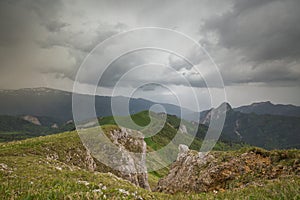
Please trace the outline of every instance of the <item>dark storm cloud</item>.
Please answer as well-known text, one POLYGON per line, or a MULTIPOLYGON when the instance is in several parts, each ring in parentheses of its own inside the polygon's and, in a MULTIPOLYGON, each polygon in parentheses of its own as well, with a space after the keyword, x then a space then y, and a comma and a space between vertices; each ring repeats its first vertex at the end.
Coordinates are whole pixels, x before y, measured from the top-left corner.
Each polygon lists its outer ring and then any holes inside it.
POLYGON ((143 89, 141 90, 145 92, 151 91, 155 91, 157 88, 161 87, 161 85, 154 83, 151 83, 144 85, 139 89, 143 89))
MULTIPOLYGON (((107 68, 100 79, 99 85, 106 87, 114 87, 121 78, 127 72, 131 69, 140 65, 144 64, 148 62, 144 56, 148 53, 144 52, 134 52, 130 54, 122 56, 118 58, 109 66, 107 68)), ((123 81, 123 86, 129 86, 134 85, 134 79, 130 80, 126 81, 127 82, 123 81)), ((98 79, 100 77, 95 76, 94 79, 98 79)), ((93 78, 90 80, 93 81, 93 78)), ((132 72, 131 75, 133 74, 132 72)))
POLYGON ((72 69, 63 67, 57 67, 57 66, 39 69, 44 73, 50 73, 59 74, 63 77, 66 77, 72 80, 75 80, 76 73, 84 59, 94 47, 102 41, 119 32, 118 30, 113 28, 108 28, 104 29, 100 24, 97 29, 92 31, 90 30, 79 32, 67 30, 63 30, 63 26, 61 30, 58 30, 54 33, 50 35, 44 40, 37 41, 39 46, 44 49, 52 49, 58 47, 67 49, 70 59, 74 59, 75 63, 72 69))
POLYGON ((255 0, 247 1, 239 0, 235 0, 231 9, 227 12, 221 15, 217 15, 205 21, 201 29, 207 36, 200 41, 212 54, 217 63, 218 63, 226 85, 242 84, 249 83, 263 83, 275 86, 277 81, 280 86, 284 81, 292 85, 299 84, 300 80, 300 68, 299 64, 300 56, 300 42, 298 42, 300 35, 300 27, 298 24, 300 17, 300 13, 298 9, 300 6, 300 1, 294 0, 287 1, 255 0), (207 39, 212 35, 216 37, 212 40, 207 39))
POLYGON ((190 70, 194 67, 193 66, 198 64, 202 61, 208 58, 205 52, 203 51, 199 51, 200 48, 195 46, 190 49, 189 49, 186 57, 184 58, 178 57, 177 55, 171 54, 169 57, 169 66, 170 66, 177 70, 185 69, 190 70))
MULTIPOLYGON (((53 73, 59 75, 56 77, 67 77, 73 79, 80 64, 88 53, 100 42, 126 28, 126 24, 118 22, 104 22, 99 19, 89 20, 83 17, 81 21, 74 20, 68 15, 73 15, 72 12, 68 12, 66 9, 67 4, 59 0, 48 1, 42 0, 37 0, 15 1, 0 1, 0 25, 1 29, 0 34, 0 47, 3 46, 3 52, 12 52, 10 56, 0 55, 1 58, 5 56, 4 60, 12 60, 18 57, 22 52, 19 50, 28 48, 26 53, 32 52, 32 57, 40 59, 36 52, 50 52, 56 54, 56 60, 62 60, 61 64, 66 64, 65 61, 69 60, 70 64, 73 63, 72 69, 67 66, 54 66, 56 63, 51 55, 42 58, 45 64, 34 64, 22 67, 37 70, 43 73, 53 73), (60 54, 59 51, 65 51, 65 54, 60 54), (76 61, 74 66, 74 60, 76 61)), ((12 68, 21 66, 12 66, 4 65, 2 61, 1 68, 12 68)))
MULTIPOLYGON (((82 1, 40 0, 8 1, 2 0, 0 4, 0 77, 0 83, 3 88, 11 86, 16 88, 38 86, 42 79, 49 83, 49 87, 65 88, 66 83, 72 85, 79 67, 88 53, 98 44, 102 41, 117 33, 139 27, 160 27, 172 29, 186 34, 204 46, 219 68, 226 86, 231 87, 240 87, 239 92, 247 91, 243 88, 250 85, 264 85, 264 91, 251 99, 262 99, 266 92, 282 86, 289 86, 293 91, 290 99, 295 99, 295 91, 299 87, 300 69, 299 65, 300 45, 298 41, 300 37, 299 14, 300 1, 294 0, 285 1, 273 0, 222 0, 154 1, 118 1, 102 0, 82 1)), ((131 54, 121 58, 111 65, 101 80, 100 85, 109 89, 113 88, 122 75, 135 66, 147 63, 159 61, 174 68, 175 72, 167 72, 161 69, 151 71, 131 73, 124 82, 124 87, 133 87, 142 81, 150 80, 181 89, 190 85, 183 81, 182 76, 194 87, 201 89, 206 87, 204 78, 213 79, 213 74, 203 70, 203 77, 195 71, 193 67, 199 67, 202 71, 208 63, 208 58, 191 50, 187 59, 193 62, 194 66, 181 59, 171 56, 160 57, 160 54, 131 54)), ((89 85, 98 78, 95 72, 92 68, 82 83, 89 85)), ((286 99, 288 95, 277 90, 271 94, 282 99, 286 99)), ((111 49, 120 47, 119 43, 108 46, 108 52, 112 53, 111 49)), ((159 34, 156 41, 163 40, 168 40, 159 34)), ((151 92, 152 87, 144 88, 144 93, 151 92)), ((236 95, 236 102, 241 103, 240 95, 236 95)), ((137 39, 127 42, 137 42, 137 39)), ((218 88, 219 84, 211 86, 218 88)))
POLYGON ((296 0, 283 1, 265 0, 253 0, 249 1, 241 0, 237 0, 234 5, 231 11, 224 14, 208 20, 205 23, 204 29, 215 31, 219 34, 219 44, 227 48, 240 49, 247 59, 259 62, 267 60, 286 59, 298 59, 300 56, 300 42, 298 42, 300 35, 300 26, 298 25, 300 17, 299 6, 300 8, 300 1, 296 0))
POLYGON ((63 28, 69 25, 68 23, 57 21, 50 21, 46 23, 45 26, 49 32, 58 32, 63 28))
MULTIPOLYGON (((160 84, 167 85, 178 85, 197 87, 206 87, 205 81, 200 74, 192 70, 193 66, 183 59, 175 55, 170 56, 169 52, 163 52, 155 50, 139 50, 126 54, 118 58, 107 67, 100 79, 99 86, 104 87, 113 88, 116 84, 120 84, 124 87, 137 87, 140 83, 153 82, 155 83, 146 85, 148 86, 142 89, 145 91, 154 90, 156 86, 160 84)), ((98 69, 95 64, 95 67, 89 68, 89 70, 80 82, 94 85, 99 78, 97 73, 98 69)), ((217 84, 214 84, 215 87, 221 87, 217 84)))
POLYGON ((19 1, 15 0, 8 1, 4 0, 0 2, 0 25, 1 29, 0 34, 0 45, 8 45, 10 46, 22 43, 33 39, 38 36, 41 30, 39 26, 45 26, 48 31, 57 31, 68 24, 59 20, 59 13, 64 7, 60 0, 46 1, 42 0, 30 1, 19 1))
POLYGON ((33 31, 32 33, 33 27, 33 26, 36 21, 33 14, 29 13, 26 9, 22 8, 22 6, 19 6, 19 2, 11 1, 0 1, 0 25, 1 29, 0 34, 0 45, 3 46, 11 46, 27 40, 32 37, 33 31))

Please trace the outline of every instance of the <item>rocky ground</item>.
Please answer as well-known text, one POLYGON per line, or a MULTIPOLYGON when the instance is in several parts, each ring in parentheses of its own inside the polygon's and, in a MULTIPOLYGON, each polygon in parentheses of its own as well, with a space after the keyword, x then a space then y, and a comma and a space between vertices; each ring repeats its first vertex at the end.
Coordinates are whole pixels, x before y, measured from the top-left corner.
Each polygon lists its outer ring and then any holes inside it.
POLYGON ((197 192, 195 193, 214 191, 223 191, 231 189, 243 188, 252 185, 262 186, 265 180, 274 180, 280 177, 296 176, 300 176, 300 156, 298 151, 275 151, 271 152, 256 148, 249 149, 245 152, 213 152, 205 154, 189 150, 187 146, 182 145, 179 147, 180 151, 177 159, 170 168, 169 174, 159 181, 155 191, 164 192, 173 194, 179 192, 197 192))

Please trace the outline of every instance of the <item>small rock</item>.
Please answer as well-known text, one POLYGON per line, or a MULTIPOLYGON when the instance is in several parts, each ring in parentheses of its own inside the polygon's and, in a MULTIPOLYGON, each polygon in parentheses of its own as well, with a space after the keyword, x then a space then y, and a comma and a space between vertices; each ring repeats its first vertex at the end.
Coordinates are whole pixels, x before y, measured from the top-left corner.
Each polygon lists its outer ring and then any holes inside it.
POLYGON ((8 166, 6 164, 2 163, 0 163, 0 167, 5 170, 9 169, 8 168, 8 166))
POLYGON ((79 180, 78 183, 80 184, 84 184, 86 186, 90 184, 89 182, 85 181, 83 181, 79 180))

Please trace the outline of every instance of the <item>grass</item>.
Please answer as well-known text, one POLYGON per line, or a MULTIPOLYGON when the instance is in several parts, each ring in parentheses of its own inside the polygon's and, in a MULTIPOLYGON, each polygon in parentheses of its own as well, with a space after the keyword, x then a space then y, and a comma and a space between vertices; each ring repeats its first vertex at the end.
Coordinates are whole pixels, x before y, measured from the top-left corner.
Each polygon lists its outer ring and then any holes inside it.
MULTIPOLYGON (((0 196, 2 200, 11 199, 114 199, 137 199, 141 197, 144 199, 299 199, 299 189, 300 181, 299 177, 291 177, 284 179, 280 179, 273 181, 266 181, 264 187, 256 186, 252 186, 238 190, 229 190, 222 192, 215 193, 213 192, 197 194, 184 194, 180 193, 173 195, 151 192, 137 187, 128 182, 108 173, 93 172, 88 170, 80 156, 83 152, 83 148, 76 132, 67 132, 60 134, 36 138, 20 141, 0 144, 0 196), (66 160, 67 155, 73 152, 73 161, 66 160), (58 155, 57 159, 51 159, 48 155, 58 155)), ((149 173, 149 182, 151 187, 154 188, 158 180, 167 173, 168 168, 155 172, 149 173)), ((287 160, 283 151, 275 151, 273 156, 282 162, 287 160)), ((231 152, 222 152, 229 155, 233 153, 240 154, 250 149, 243 149, 243 150, 231 152)), ((294 151, 286 156, 291 157, 299 155, 299 151, 294 151)), ((106 126, 106 130, 110 130, 111 126, 106 126)))
POLYGON ((41 121, 45 121, 46 124, 48 123, 49 126, 40 125, 36 125, 21 118, 22 117, 14 116, 0 116, 0 141, 6 142, 9 141, 23 140, 24 139, 31 138, 53 134, 71 130, 74 130, 73 124, 66 124, 62 125, 58 128, 52 128, 49 124, 49 123, 53 123, 50 121, 46 121, 48 119, 44 117, 41 117, 41 121))
MULTIPOLYGON (((53 135, 0 144, 0 199, 6 200, 7 199, 139 199, 140 197, 144 199, 184 199, 300 199, 300 180, 299 176, 294 176, 286 177, 274 180, 265 180, 263 186, 258 185, 254 185, 239 189, 195 194, 191 193, 189 194, 179 193, 172 195, 162 193, 152 192, 139 188, 127 181, 119 178, 109 173, 101 173, 106 170, 100 167, 94 171, 90 171, 86 163, 86 150, 83 146, 80 139, 75 131, 71 131, 53 135)), ((283 150, 267 151, 263 149, 251 147, 241 144, 230 144, 222 142, 218 142, 214 149, 214 153, 220 157, 219 161, 225 161, 234 155, 238 155, 247 152, 252 151, 260 153, 261 155, 270 156, 273 161, 279 165, 292 165, 300 159, 299 150, 283 150)), ((183 143, 189 141, 193 136, 177 132, 179 125, 179 119, 174 116, 168 116, 167 122, 159 133, 151 137, 145 139, 148 151, 157 150, 168 144, 178 133, 180 137, 175 143, 183 143)), ((155 171, 148 173, 150 188, 155 188, 158 181, 169 172, 169 168, 168 167, 155 171)), ((118 128, 112 117, 106 117, 99 120, 104 131, 108 132, 118 128)), ((147 126, 150 119, 147 112, 143 112, 132 116, 132 118, 139 126, 147 126)), ((197 138, 190 145, 191 149, 199 150, 202 144, 202 140, 197 138)), ((171 153, 177 156, 177 149, 173 149, 171 153)), ((192 129, 187 122, 184 122, 188 129, 192 129)), ((129 119, 123 117, 125 121, 129 119)))
MULTIPOLYGON (((177 141, 172 141, 178 144, 184 144, 188 145, 191 149, 196 150, 200 150, 202 143, 202 139, 196 136, 195 138, 192 134, 189 134, 178 132, 179 127, 181 122, 185 126, 189 133, 193 133, 198 129, 197 133, 194 135, 205 135, 207 128, 202 125, 198 126, 184 120, 182 120, 177 117, 173 115, 166 115, 166 123, 162 126, 160 131, 156 134, 150 137, 146 137, 145 141, 150 149, 154 150, 158 150, 164 147, 168 144, 174 139, 177 134, 179 134, 177 141)), ((160 125, 161 125, 162 117, 160 114, 153 113, 148 111, 143 111, 136 114, 129 116, 123 116, 118 118, 122 126, 129 128, 137 128, 132 126, 129 120, 134 120, 132 121, 143 128, 138 129, 139 130, 146 134, 153 131, 155 129, 160 125), (149 115, 152 116, 152 122, 150 127, 143 129, 145 127, 151 122, 149 115), (157 127, 154 126, 158 123, 157 127)), ((220 151, 237 150, 243 147, 248 147, 250 146, 245 144, 239 143, 235 143, 217 142, 214 148, 214 150, 220 151)), ((113 116, 108 117, 103 117, 99 119, 99 123, 101 126, 106 125, 117 125, 113 116)), ((174 150, 177 156, 177 149, 174 150)))
POLYGON ((60 162, 54 161, 50 161, 42 157, 35 156, 17 157, 13 156, 13 157, 0 158, 0 163, 8 163, 7 166, 13 172, 1 172, 1 179, 0 194, 3 199, 57 199, 70 198, 81 199, 82 197, 87 199, 102 198, 105 196, 109 199, 123 196, 125 195, 118 190, 124 190, 129 192, 128 197, 136 195, 147 195, 147 191, 136 187, 126 181, 120 179, 111 174, 101 173, 96 173, 76 168, 70 167, 60 162))

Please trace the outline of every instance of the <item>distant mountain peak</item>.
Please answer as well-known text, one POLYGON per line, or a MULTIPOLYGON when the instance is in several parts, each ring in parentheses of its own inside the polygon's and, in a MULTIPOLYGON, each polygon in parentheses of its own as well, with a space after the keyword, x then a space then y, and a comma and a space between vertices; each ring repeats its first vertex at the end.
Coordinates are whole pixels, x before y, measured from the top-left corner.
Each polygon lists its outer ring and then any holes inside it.
POLYGON ((33 88, 22 88, 16 91, 22 91, 37 92, 41 92, 50 93, 48 92, 60 93, 64 92, 68 93, 70 92, 58 89, 51 88, 45 87, 37 87, 33 88))
POLYGON ((232 109, 231 105, 227 102, 223 102, 218 108, 215 109, 225 109, 227 111, 232 110, 232 109))
POLYGON ((221 104, 216 108, 211 109, 203 112, 200 114, 200 123, 203 124, 207 125, 209 124, 212 117, 218 118, 223 115, 226 114, 227 114, 227 112, 232 110, 232 109, 231 105, 227 102, 224 102, 221 104))
MULTIPOLYGON (((72 106, 72 92, 42 87, 36 88, 28 88, 16 90, 9 90, 0 92, 0 114, 5 115, 22 115, 45 116, 66 121, 73 119, 72 106)), ((82 101, 91 97, 95 99, 95 104, 96 114, 99 116, 112 116, 111 101, 118 102, 127 103, 129 99, 129 113, 131 114, 150 109, 154 105, 158 103, 145 99, 137 99, 129 97, 119 96, 104 96, 85 94, 77 93, 75 97, 81 98, 82 101)), ((168 114, 172 114, 177 116, 181 116, 181 112, 186 113, 195 113, 185 108, 181 108, 177 105, 164 103, 160 103, 165 109, 168 114)), ((121 110, 117 113, 120 115, 128 115, 128 113, 121 110)), ((81 113, 80 118, 84 118, 90 115, 90 113, 86 114, 81 113)), ((196 116, 192 119, 196 120, 196 116)))
POLYGON ((267 101, 263 102, 258 102, 252 103, 252 106, 256 106, 267 105, 275 105, 270 101, 267 101))
POLYGON ((244 113, 248 113, 265 114, 275 115, 292 116, 300 117, 300 107, 298 106, 292 105, 274 104, 270 101, 266 101, 264 102, 257 102, 250 104, 252 105, 247 105, 236 108, 233 110, 238 111, 244 113))

